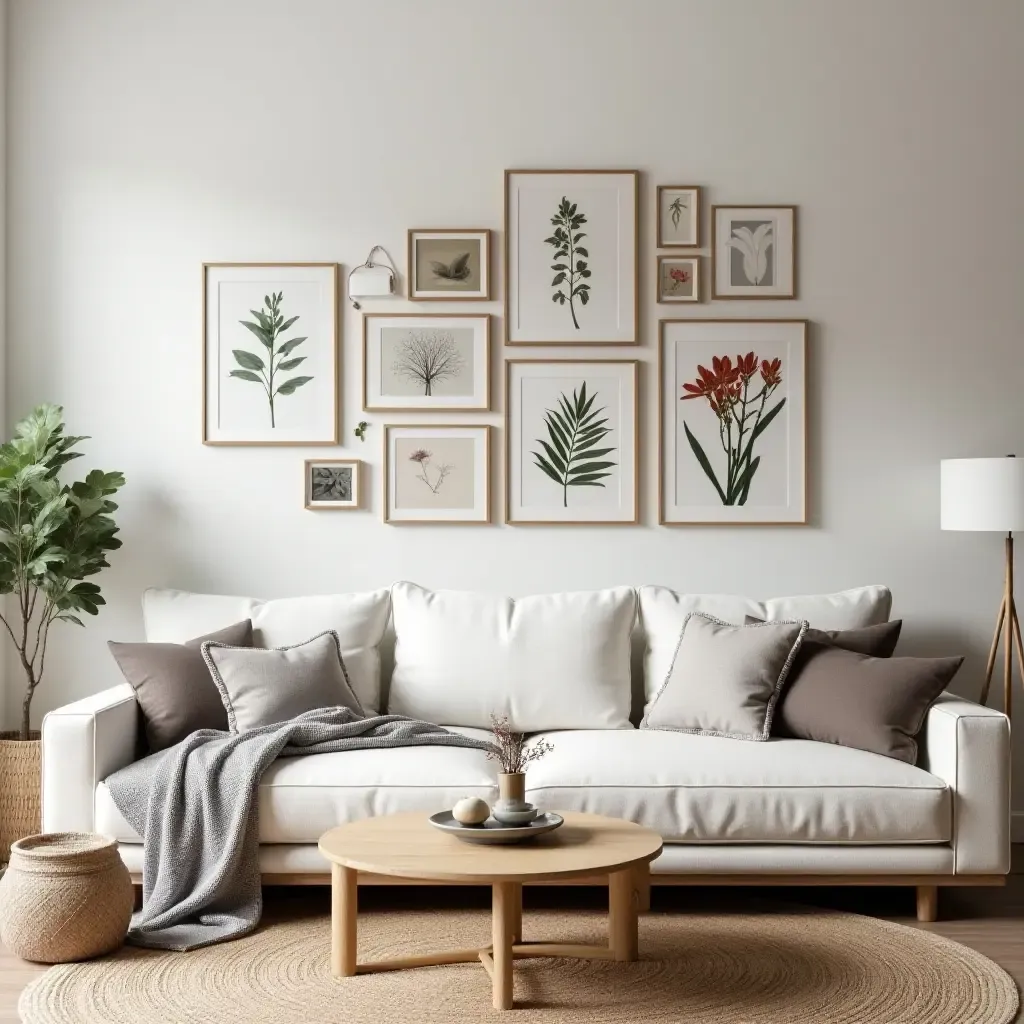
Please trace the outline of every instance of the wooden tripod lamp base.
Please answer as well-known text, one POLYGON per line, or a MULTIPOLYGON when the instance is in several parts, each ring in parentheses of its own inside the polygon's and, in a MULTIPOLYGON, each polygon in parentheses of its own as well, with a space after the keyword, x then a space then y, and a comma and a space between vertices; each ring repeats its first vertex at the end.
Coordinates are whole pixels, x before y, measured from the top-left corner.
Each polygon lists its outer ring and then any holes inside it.
POLYGON ((1012 706, 1012 679, 1014 650, 1024 679, 1024 646, 1014 600, 1014 567, 1013 532, 1024 530, 1024 459, 1009 457, 952 459, 942 460, 940 468, 941 526, 942 530, 996 532, 1005 533, 1005 567, 1004 588, 979 703, 986 704, 1001 636, 1003 640, 1003 711, 1010 717, 1012 706))
POLYGON ((1019 668, 1024 679, 1024 645, 1014 599, 1014 545, 1012 533, 1008 533, 1005 542, 1005 572, 1004 591, 997 618, 996 626, 987 662, 985 678, 979 702, 984 705, 987 701, 1001 635, 1003 639, 1004 651, 1003 694, 1003 710, 1008 717, 1012 714, 1012 676, 1013 652, 1016 651, 1019 668))

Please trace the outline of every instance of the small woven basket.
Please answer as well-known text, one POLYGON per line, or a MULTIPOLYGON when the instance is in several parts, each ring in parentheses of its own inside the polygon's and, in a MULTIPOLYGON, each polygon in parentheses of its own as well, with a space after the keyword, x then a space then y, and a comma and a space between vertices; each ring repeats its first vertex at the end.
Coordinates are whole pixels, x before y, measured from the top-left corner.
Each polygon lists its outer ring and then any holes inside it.
POLYGON ((0 882, 0 940, 7 949, 23 959, 45 963, 61 963, 92 958, 116 950, 124 941, 134 905, 134 892, 129 872, 119 856, 114 838, 88 833, 52 833, 27 837, 12 844, 10 866, 0 882))
POLYGON ((0 732, 0 863, 5 863, 9 858, 11 844, 18 839, 38 833, 41 826, 41 745, 38 732, 32 733, 28 741, 19 741, 17 732, 0 732))

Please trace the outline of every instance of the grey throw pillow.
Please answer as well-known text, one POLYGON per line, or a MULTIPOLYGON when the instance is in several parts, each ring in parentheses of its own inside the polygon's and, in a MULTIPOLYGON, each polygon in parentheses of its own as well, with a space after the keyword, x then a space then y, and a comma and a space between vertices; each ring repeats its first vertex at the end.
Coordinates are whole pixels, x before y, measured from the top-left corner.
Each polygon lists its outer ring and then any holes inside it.
POLYGON ((742 626, 732 625, 701 613, 691 613, 685 618, 670 672, 647 710, 640 727, 761 741, 769 737, 775 703, 808 627, 807 622, 773 622, 742 626))
POLYGON ((215 632, 188 641, 184 644, 108 642, 108 646, 126 680, 134 689, 143 720, 145 734, 150 752, 160 751, 176 744, 193 732, 201 729, 228 730, 227 716, 219 692, 212 679, 200 646, 210 640, 238 647, 252 647, 252 622, 247 619, 215 632))
POLYGON ((364 711, 350 684, 337 632, 330 630, 316 635, 306 642, 288 647, 267 649, 236 647, 216 642, 202 644, 202 653, 225 708, 230 730, 235 733, 287 721, 306 712, 328 707, 346 706, 363 717, 364 711))

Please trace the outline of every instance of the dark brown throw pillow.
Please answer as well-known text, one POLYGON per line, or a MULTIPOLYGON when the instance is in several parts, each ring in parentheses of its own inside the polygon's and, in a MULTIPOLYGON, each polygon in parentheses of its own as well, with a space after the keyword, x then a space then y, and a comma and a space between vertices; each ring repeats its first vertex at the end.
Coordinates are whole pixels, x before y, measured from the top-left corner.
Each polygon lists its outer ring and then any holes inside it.
MULTIPOLYGON (((789 679, 793 681, 798 673, 801 655, 809 656, 816 649, 812 646, 825 644, 873 657, 889 657, 893 655, 901 632, 902 619, 868 626, 844 630, 824 631, 811 627, 807 630, 802 647, 790 672, 789 679)), ((749 615, 744 618, 746 626, 765 621, 749 615)))
POLYGON ((172 746, 199 729, 228 730, 227 714, 219 693, 202 655, 201 646, 205 641, 214 641, 236 647, 251 647, 253 640, 251 621, 247 619, 215 632, 188 641, 184 644, 162 643, 132 643, 108 642, 110 650, 126 680, 133 687, 143 717, 149 750, 155 752, 172 746))
POLYGON ((775 712, 773 732, 777 735, 833 743, 877 753, 913 764, 917 758, 917 738, 929 708, 950 683, 964 658, 871 657, 833 645, 816 644, 783 693, 775 712))

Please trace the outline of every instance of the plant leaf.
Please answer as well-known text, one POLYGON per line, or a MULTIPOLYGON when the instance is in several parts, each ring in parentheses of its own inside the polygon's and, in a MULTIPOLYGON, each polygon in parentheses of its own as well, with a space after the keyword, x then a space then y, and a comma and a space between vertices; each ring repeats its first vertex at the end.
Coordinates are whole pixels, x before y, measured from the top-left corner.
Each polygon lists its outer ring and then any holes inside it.
POLYGON ((543 440, 538 438, 538 443, 543 447, 548 457, 548 461, 556 470, 560 476, 564 477, 566 470, 566 463, 564 457, 560 457, 553 447, 543 440))
POLYGON ((241 349, 234 349, 233 354, 239 365, 245 369, 257 371, 266 369, 263 359, 257 355, 241 349))
POLYGON ((307 336, 298 337, 290 339, 279 346, 277 353, 280 357, 285 357, 299 345, 307 340, 307 336))
POLYGON ((562 480, 557 472, 536 453, 532 453, 534 456, 536 465, 557 484, 562 485, 562 480))
POLYGON ((300 365, 307 357, 302 356, 280 362, 277 367, 277 370, 284 371, 288 371, 293 369, 300 365))
POLYGON ((786 398, 782 398, 772 409, 761 418, 753 430, 748 443, 748 452, 756 440, 770 424, 782 409, 786 402, 786 398))
POLYGON ((273 342, 270 334, 260 326, 251 322, 242 320, 240 323, 252 332, 267 349, 272 348, 273 342))
POLYGON ((290 395, 298 388, 312 380, 313 376, 301 376, 292 378, 283 383, 276 389, 275 394, 290 395))
POLYGON ((731 495, 734 503, 738 505, 744 505, 747 499, 751 483, 759 465, 761 457, 757 456, 749 463, 734 486, 731 495))
POLYGON ((712 467, 701 445, 684 421, 684 430, 692 451, 698 462, 713 485, 721 500, 723 505, 729 504, 725 493, 719 483, 712 467))
POLYGON ((257 374, 249 370, 232 370, 229 374, 230 377, 235 377, 243 380, 263 383, 262 378, 257 374))

